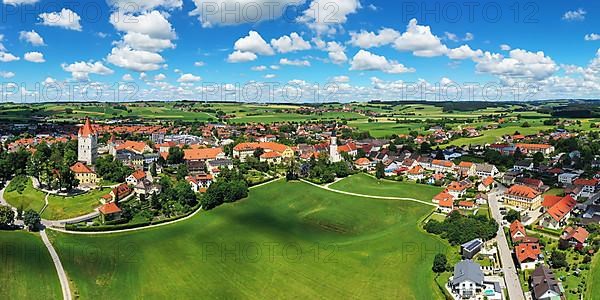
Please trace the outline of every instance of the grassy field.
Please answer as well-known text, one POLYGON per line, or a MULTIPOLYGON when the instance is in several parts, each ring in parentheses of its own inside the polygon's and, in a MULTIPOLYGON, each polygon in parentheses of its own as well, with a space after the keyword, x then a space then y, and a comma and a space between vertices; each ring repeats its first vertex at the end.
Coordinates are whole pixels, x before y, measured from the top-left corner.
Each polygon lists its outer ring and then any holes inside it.
POLYGON ((430 203, 433 197, 443 190, 442 188, 433 186, 418 184, 411 182, 399 182, 388 180, 379 180, 371 176, 361 173, 356 175, 351 176, 333 184, 330 187, 337 190, 368 195, 391 197, 412 198, 425 201, 430 203))
POLYGON ((232 204, 228 204, 175 225, 134 233, 103 236, 78 236, 51 232, 51 238, 78 293, 84 299, 180 298, 254 299, 277 298, 321 299, 326 298, 364 298, 439 299, 443 296, 435 284, 431 267, 435 253, 448 251, 449 245, 437 237, 424 233, 419 227, 419 220, 431 212, 431 208, 422 204, 397 201, 384 201, 346 196, 330 192, 302 183, 287 183, 280 181, 252 190, 248 199, 232 204))
POLYGON ((464 145, 489 144, 496 142, 504 135, 513 135, 517 131, 524 135, 528 135, 537 133, 540 131, 549 129, 554 127, 550 126, 534 126, 525 128, 518 126, 508 126, 495 129, 487 130, 481 132, 482 136, 471 138, 461 138, 451 141, 448 145, 460 146, 464 145))
POLYGON ((84 194, 72 197, 65 197, 53 195, 49 196, 48 199, 49 204, 42 214, 42 218, 49 220, 59 220, 71 218, 87 214, 93 211, 93 210, 101 205, 100 201, 100 197, 109 192, 111 190, 107 188, 103 189, 94 190, 84 194))
POLYGON ((586 291, 585 299, 600 299, 600 257, 597 253, 594 258, 592 263, 591 276, 590 280, 587 281, 588 287, 586 291))
POLYGON ((62 295, 59 280, 50 256, 47 250, 43 244, 40 237, 35 234, 19 232, 0 231, 0 287, 0 299, 61 299, 62 295))
POLYGON ((44 198, 46 194, 33 188, 31 179, 28 178, 28 180, 24 190, 20 192, 16 190, 10 191, 11 189, 15 187, 16 182, 15 180, 11 181, 4 194, 5 200, 12 206, 18 208, 22 208, 23 210, 32 209, 38 212, 42 209, 45 204, 44 198))

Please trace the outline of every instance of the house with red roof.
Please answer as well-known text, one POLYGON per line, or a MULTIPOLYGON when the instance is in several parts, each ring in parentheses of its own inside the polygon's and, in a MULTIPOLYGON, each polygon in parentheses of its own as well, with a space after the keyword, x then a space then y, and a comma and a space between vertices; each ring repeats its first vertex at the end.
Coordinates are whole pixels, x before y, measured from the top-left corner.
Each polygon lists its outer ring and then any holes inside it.
POLYGON ((495 182, 493 177, 489 176, 485 178, 484 178, 480 184, 478 186, 478 191, 483 192, 487 192, 491 190, 494 186, 494 184, 495 182))
POLYGON ((356 160, 354 163, 355 168, 359 170, 363 170, 365 171, 369 170, 369 169, 371 165, 371 161, 367 158, 363 157, 356 160))
POLYGON ((70 168, 73 173, 75 177, 79 182, 79 186, 96 186, 100 180, 95 172, 89 167, 85 164, 81 162, 77 162, 72 166, 70 168))
POLYGON ((453 172, 455 167, 455 165, 452 161, 444 160, 432 160, 431 165, 430 163, 429 169, 436 173, 446 173, 453 172))
POLYGON ((101 201, 102 203, 117 202, 124 199, 125 198, 132 194, 133 190, 128 184, 124 183, 123 183, 118 186, 114 188, 107 194, 101 197, 101 201))
POLYGON ((127 177, 126 180, 127 184, 134 186, 138 184, 138 182, 139 182, 147 177, 147 174, 142 170, 136 170, 136 171, 127 177))
POLYGON ((289 146, 274 142, 248 142, 244 143, 237 144, 233 149, 233 154, 234 158, 238 158, 241 162, 245 162, 246 158, 254 155, 254 153, 257 149, 261 149, 265 152, 278 152, 282 157, 282 159, 290 159, 294 157, 295 153, 293 149, 289 146))
POLYGON ((459 174, 459 176, 464 177, 476 176, 476 166, 474 163, 465 161, 461 161, 457 166, 457 170, 459 174))
POLYGON ((581 192, 580 196, 586 197, 590 197, 595 194, 598 190, 598 185, 599 187, 600 180, 596 179, 597 178, 589 179, 579 178, 575 180, 574 179, 573 184, 577 187, 581 187, 581 192))
POLYGON ((542 206, 545 212, 541 217, 539 222, 541 226, 548 228, 554 229, 558 229, 566 224, 571 215, 571 211, 573 210, 577 203, 577 202, 570 194, 564 197, 552 195, 545 195, 543 203, 542 201, 542 206))
POLYGON ((539 208, 541 204, 542 194, 538 191, 530 187, 523 185, 514 185, 504 192, 503 198, 505 203, 512 206, 533 210, 539 208))
POLYGON ((520 267, 522 270, 529 269, 534 269, 540 260, 539 260, 541 253, 541 249, 539 243, 520 243, 514 247, 514 252, 520 267))
POLYGON ((277 165, 282 163, 282 155, 278 152, 273 152, 266 152, 260 155, 260 159, 259 157, 260 162, 264 162, 277 165))
POLYGON ((425 170, 424 169, 421 165, 416 165, 416 166, 410 169, 407 173, 407 175, 408 179, 416 181, 417 180, 422 180, 424 177, 425 170))
POLYGON ((100 207, 98 210, 100 214, 100 219, 102 223, 104 223, 108 221, 112 221, 120 219, 122 212, 122 211, 115 202, 109 202, 100 207))
POLYGON ((565 229, 561 235, 560 240, 560 245, 564 248, 571 246, 579 250, 580 250, 587 245, 586 241, 589 236, 589 232, 583 227, 577 227, 575 228, 570 226, 565 229))
POLYGON ((192 190, 196 193, 198 193, 207 189, 208 189, 213 182, 214 178, 212 174, 201 173, 194 176, 190 176, 186 177, 186 182, 187 180, 190 185, 192 190))
POLYGON ((349 142, 344 145, 338 146, 338 151, 341 155, 341 153, 346 153, 350 156, 352 157, 356 157, 358 154, 358 148, 356 144, 352 142, 349 142))
POLYGON ((449 213, 453 211, 454 209, 454 202, 453 198, 447 197, 443 197, 445 198, 440 199, 438 203, 438 210, 444 213, 449 213))
POLYGON ((515 242, 526 237, 527 235, 526 230, 524 226, 519 220, 514 220, 511 224, 509 228, 510 236, 512 241, 515 242))
POLYGON ((459 198, 463 196, 471 186, 471 184, 466 181, 462 181, 458 182, 454 181, 450 183, 446 189, 446 193, 447 192, 456 198, 459 198))

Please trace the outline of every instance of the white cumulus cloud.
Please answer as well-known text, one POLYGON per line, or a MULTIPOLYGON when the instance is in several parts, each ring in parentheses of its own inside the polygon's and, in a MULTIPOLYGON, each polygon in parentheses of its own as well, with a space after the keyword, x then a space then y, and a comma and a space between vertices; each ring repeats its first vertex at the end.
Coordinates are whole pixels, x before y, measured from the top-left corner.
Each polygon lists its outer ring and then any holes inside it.
POLYGON ((70 30, 81 31, 82 27, 80 23, 81 18, 78 14, 67 8, 64 8, 59 12, 41 13, 39 16, 42 21, 41 25, 59 27, 70 30))
POLYGON ((353 58, 351 64, 350 70, 363 71, 381 71, 386 73, 395 74, 411 72, 416 70, 412 68, 408 68, 394 60, 388 60, 386 57, 374 54, 368 51, 361 49, 353 58))
POLYGON ((27 61, 37 63, 41 63, 45 62, 45 60, 43 54, 39 52, 29 52, 24 54, 24 59, 27 61))
POLYGON ((38 33, 33 30, 29 31, 21 31, 19 34, 19 39, 27 42, 34 46, 42 46, 45 44, 43 39, 38 33))
POLYGON ((312 49, 310 43, 302 38, 298 33, 292 32, 289 36, 285 35, 277 39, 272 39, 271 44, 275 50, 280 53, 285 53, 306 50, 312 49))
POLYGON ((439 56, 445 54, 448 50, 446 46, 442 44, 440 38, 432 34, 431 30, 429 26, 418 25, 416 19, 410 19, 407 29, 400 37, 395 40, 394 44, 394 48, 401 51, 411 51, 415 56, 430 57, 439 56))
POLYGON ((392 43, 400 36, 399 32, 393 29, 387 28, 383 28, 376 33, 363 30, 359 32, 350 32, 351 38, 350 43, 351 45, 365 49, 384 46, 392 43))
POLYGON ((164 58, 160 54, 152 52, 140 50, 135 50, 129 47, 115 47, 107 57, 107 61, 114 65, 138 72, 152 71, 160 69, 164 62, 164 58))
POLYGON ((112 70, 105 66, 100 62, 88 62, 80 61, 82 62, 77 62, 70 64, 62 64, 61 66, 64 71, 71 73, 73 78, 77 80, 89 80, 89 74, 106 75, 114 74, 112 70))

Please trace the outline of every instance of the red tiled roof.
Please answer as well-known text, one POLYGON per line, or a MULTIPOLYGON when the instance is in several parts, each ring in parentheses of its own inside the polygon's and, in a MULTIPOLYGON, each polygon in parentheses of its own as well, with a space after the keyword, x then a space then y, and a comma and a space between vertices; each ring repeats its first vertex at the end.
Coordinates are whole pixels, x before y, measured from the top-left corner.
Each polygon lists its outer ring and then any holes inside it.
POLYGON ((586 229, 582 227, 578 227, 577 229, 572 228, 574 227, 568 226, 564 231, 565 234, 564 239, 568 240, 573 239, 580 243, 584 243, 587 238, 588 238, 589 234, 589 233, 586 229))
POLYGON ((473 166, 473 163, 472 162, 462 161, 457 165, 461 168, 469 168, 473 166))
POLYGON ((72 173, 94 173, 88 166, 80 162, 78 162, 69 168, 74 172, 72 173))
POLYGON ((118 213, 122 211, 114 202, 109 202, 111 203, 108 203, 99 208, 100 213, 101 213, 104 215, 108 215, 118 213))
POLYGON ((450 161, 444 160, 433 160, 432 163, 432 165, 438 165, 446 167, 453 167, 454 165, 454 163, 450 161))
POLYGON ((522 185, 513 185, 513 186, 509 188, 506 192, 506 194, 521 197, 532 199, 538 196, 540 193, 530 187, 522 185))
POLYGON ((442 192, 438 194, 432 198, 437 201, 445 201, 449 199, 453 201, 454 199, 454 197, 446 192, 442 192))
POLYGON ((473 207, 475 206, 474 202, 470 201, 460 201, 458 205, 461 207, 473 207))
POLYGON ((447 190, 452 191, 463 191, 469 188, 468 187, 468 186, 459 182, 453 181, 455 182, 451 182, 448 187, 447 190))
POLYGON ((282 155, 277 152, 273 151, 271 152, 267 152, 263 153, 260 157, 266 159, 281 157, 281 156, 282 155))
POLYGON ((514 145, 517 148, 528 150, 547 149, 553 146, 546 144, 528 144, 518 143, 514 145))
POLYGON ((338 148, 338 152, 349 152, 357 150, 357 146, 353 143, 348 143, 345 145, 339 146, 338 148))
POLYGON ((565 215, 569 213, 575 206, 577 203, 570 195, 566 195, 568 196, 562 198, 552 206, 548 209, 547 213, 551 216, 557 221, 559 221, 563 219, 565 215))
POLYGON ((136 180, 140 180, 146 177, 146 173, 142 170, 138 170, 131 174, 131 176, 133 176, 136 180))
POLYGON ((424 171, 423 166, 422 168, 419 164, 408 171, 409 174, 414 175, 422 174, 424 171))
POLYGON ((536 260, 541 253, 540 247, 539 244, 535 243, 522 243, 515 246, 515 252, 517 259, 520 263, 526 262, 528 260, 536 260))
POLYGON ((512 222, 509 229, 510 230, 511 238, 515 236, 515 234, 519 232, 523 234, 522 235, 526 236, 526 232, 525 228, 522 223, 518 220, 516 220, 512 222))
POLYGON ((369 165, 370 163, 369 159, 362 157, 364 158, 360 158, 355 161, 355 164, 358 165, 369 165))
POLYGON ((187 160, 199 160, 214 159, 223 152, 222 148, 206 148, 204 149, 188 149, 184 150, 184 159, 187 160))
POLYGON ((92 126, 90 121, 89 118, 86 118, 85 124, 79 129, 78 134, 80 136, 84 137, 88 137, 91 135, 95 135, 96 133, 96 132, 92 126))
POLYGON ((454 204, 454 200, 449 198, 444 198, 446 199, 441 199, 438 204, 441 207, 453 208, 454 204))
POLYGON ((482 182, 484 185, 485 186, 489 186, 494 183, 494 178, 490 176, 486 177, 482 182))
POLYGON ((256 142, 250 142, 248 143, 241 143, 237 145, 233 148, 233 150, 238 151, 248 151, 255 150, 259 148, 265 149, 282 153, 283 152, 289 147, 287 146, 279 143, 271 142, 262 142, 258 143, 256 142))
POLYGON ((574 186, 575 185, 588 186, 596 186, 598 183, 598 179, 586 179, 580 178, 573 181, 574 186))
POLYGON ((143 153, 147 146, 145 142, 131 141, 126 141, 122 144, 117 146, 115 150, 126 150, 133 151, 137 153, 143 153))

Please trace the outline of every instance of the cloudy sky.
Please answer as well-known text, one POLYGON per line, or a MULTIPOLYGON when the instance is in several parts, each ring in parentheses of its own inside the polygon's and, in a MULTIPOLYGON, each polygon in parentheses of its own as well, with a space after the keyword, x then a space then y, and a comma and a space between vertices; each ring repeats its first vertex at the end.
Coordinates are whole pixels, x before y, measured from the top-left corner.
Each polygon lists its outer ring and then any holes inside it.
POLYGON ((414 99, 445 100, 524 100, 558 98, 600 98, 600 3, 588 0, 558 1, 481 1, 476 5, 469 1, 296 0, 99 0, 85 1, 3 0, 0 25, 0 76, 3 100, 47 101, 52 100, 205 100, 272 101, 353 101, 414 99))

